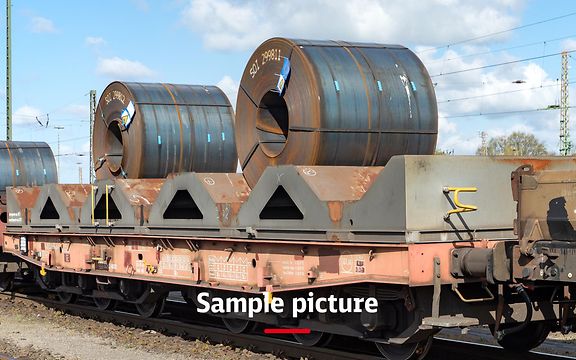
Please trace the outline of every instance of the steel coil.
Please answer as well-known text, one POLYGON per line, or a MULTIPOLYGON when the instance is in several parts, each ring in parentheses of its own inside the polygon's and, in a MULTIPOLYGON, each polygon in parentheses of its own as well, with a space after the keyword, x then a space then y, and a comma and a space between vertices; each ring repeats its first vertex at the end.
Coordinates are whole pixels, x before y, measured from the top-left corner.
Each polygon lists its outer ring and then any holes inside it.
POLYGON ((43 142, 7 141, 0 141, 0 192, 5 192, 6 187, 13 186, 35 186, 58 182, 57 173, 57 169, 54 155, 51 149, 47 143, 43 142))
POLYGON ((324 41, 297 40, 273 38, 260 45, 251 57, 242 76, 236 109, 236 141, 241 165, 248 183, 253 186, 267 166, 284 164, 307 165, 347 165, 364 166, 383 165, 395 154, 432 154, 435 149, 438 125, 436 100, 433 85, 426 69, 414 53, 402 46, 324 41), (280 75, 288 75, 283 87, 280 75), (289 59, 289 73, 286 72, 287 59, 289 59))
POLYGON ((118 178, 162 178, 171 173, 195 171, 200 172, 235 172, 237 159, 233 125, 234 119, 233 110, 225 94, 216 86, 176 85, 172 84, 113 82, 104 91, 98 103, 93 133, 93 156, 97 179, 118 178))

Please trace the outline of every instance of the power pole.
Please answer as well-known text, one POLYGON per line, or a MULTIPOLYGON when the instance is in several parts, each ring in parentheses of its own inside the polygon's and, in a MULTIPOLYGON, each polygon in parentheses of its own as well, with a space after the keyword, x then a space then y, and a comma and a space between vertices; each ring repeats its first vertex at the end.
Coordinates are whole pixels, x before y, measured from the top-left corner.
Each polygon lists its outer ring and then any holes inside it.
POLYGON ((6 111, 7 115, 6 130, 6 140, 8 141, 12 140, 12 103, 11 74, 11 0, 7 0, 6 3, 6 111))
POLYGON ((60 181, 60 175, 61 171, 60 162, 61 155, 60 150, 60 130, 62 130, 65 128, 62 126, 54 126, 54 130, 55 128, 57 131, 57 154, 56 156, 58 157, 57 164, 58 184, 60 181))
POLYGON ((560 155, 565 156, 571 155, 572 149, 572 144, 570 139, 569 126, 569 91, 568 68, 568 52, 563 50, 561 57, 562 61, 561 82, 560 105, 560 155))
POLYGON ((83 184, 82 171, 82 162, 77 162, 78 168, 79 184, 83 184))
POLYGON ((93 139, 93 128, 95 120, 96 102, 96 90, 91 90, 90 93, 90 148, 89 163, 90 161, 89 170, 89 181, 91 184, 95 182, 94 164, 92 156, 93 139))
POLYGON ((485 131, 481 131, 480 133, 481 141, 481 151, 483 156, 488 156, 487 139, 487 134, 485 131))

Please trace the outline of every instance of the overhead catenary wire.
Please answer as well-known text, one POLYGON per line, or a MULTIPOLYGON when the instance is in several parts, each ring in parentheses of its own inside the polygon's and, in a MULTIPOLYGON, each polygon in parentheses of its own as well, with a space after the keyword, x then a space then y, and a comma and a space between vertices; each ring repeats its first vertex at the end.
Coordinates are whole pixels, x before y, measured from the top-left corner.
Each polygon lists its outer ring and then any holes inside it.
POLYGON ((542 40, 535 42, 526 43, 503 48, 493 49, 495 50, 489 50, 473 53, 445 58, 441 58, 437 60, 431 62, 427 62, 428 65, 433 64, 467 58, 475 56, 479 56, 501 52, 533 46, 540 45, 547 45, 547 44, 571 38, 576 37, 576 34, 572 34, 556 38, 542 40))
MULTIPOLYGON (((515 114, 522 113, 531 113, 536 112, 551 111, 560 110, 560 106, 556 107, 550 107, 534 109, 520 110, 516 110, 496 112, 484 112, 464 114, 460 114, 443 116, 438 117, 446 119, 451 118, 463 118, 467 117, 490 116, 495 116, 515 114)), ((567 109, 575 108, 576 106, 571 106, 567 109)))
MULTIPOLYGON (((481 98, 493 96, 500 95, 510 94, 520 92, 529 91, 547 88, 554 87, 558 86, 558 82, 556 80, 555 83, 547 85, 542 85, 529 88, 510 90, 497 92, 486 94, 469 96, 465 97, 457 98, 442 100, 438 100, 437 103, 439 104, 456 102, 481 98)), ((571 81, 567 84, 572 84, 576 83, 576 81, 571 81)))
POLYGON ((487 38, 518 30, 530 27, 557 20, 569 17, 576 15, 576 11, 565 14, 538 21, 531 23, 510 28, 503 30, 490 33, 462 40, 457 41, 444 45, 430 48, 419 51, 417 54, 438 50, 444 48, 448 48, 454 46, 487 38))
MULTIPOLYGON (((477 67, 469 68, 431 75, 431 78, 468 72, 473 71, 490 68, 507 65, 523 62, 561 55, 562 52, 555 53, 537 56, 526 58, 508 61, 499 63, 491 64, 477 67)), ((576 48, 571 50, 567 51, 567 53, 572 53, 576 51, 576 48)))

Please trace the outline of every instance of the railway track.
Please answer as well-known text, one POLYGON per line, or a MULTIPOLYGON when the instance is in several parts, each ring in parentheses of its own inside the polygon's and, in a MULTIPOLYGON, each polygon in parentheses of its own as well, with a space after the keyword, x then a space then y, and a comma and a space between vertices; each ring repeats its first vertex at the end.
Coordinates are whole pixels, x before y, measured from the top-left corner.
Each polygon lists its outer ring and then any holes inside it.
MULTIPOLYGON (((40 302, 49 307, 64 312, 68 314, 121 325, 157 331, 167 335, 172 335, 242 348, 261 353, 271 353, 281 358, 330 359, 342 359, 375 360, 382 359, 377 350, 364 342, 347 339, 341 339, 332 342, 340 345, 336 347, 306 347, 285 337, 275 337, 264 335, 260 328, 249 334, 234 334, 212 322, 209 317, 200 318, 200 321, 195 323, 180 314, 183 307, 182 301, 173 298, 167 302, 166 310, 160 318, 143 318, 136 314, 130 312, 129 308, 122 307, 114 311, 103 311, 89 305, 87 301, 80 300, 74 304, 65 304, 53 299, 29 293, 0 293, 4 297, 16 297, 33 301, 40 302), (346 349, 354 349, 353 353, 346 349)), ((528 353, 516 354, 508 352, 496 346, 442 338, 435 338, 430 351, 426 359, 435 360, 444 360, 465 358, 469 360, 483 359, 492 360, 553 360, 576 359, 576 357, 548 354, 533 351, 528 353)), ((6 355, 0 355, 0 359, 11 358, 6 355)))

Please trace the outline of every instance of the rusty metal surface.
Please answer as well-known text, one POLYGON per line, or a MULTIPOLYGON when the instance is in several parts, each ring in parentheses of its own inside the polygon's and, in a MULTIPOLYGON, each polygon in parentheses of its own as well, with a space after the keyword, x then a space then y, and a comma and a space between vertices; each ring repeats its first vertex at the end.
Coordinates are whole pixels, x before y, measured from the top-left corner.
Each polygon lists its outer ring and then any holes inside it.
POLYGON ((230 173, 189 173, 176 176, 167 180, 160 193, 158 199, 152 207, 148 224, 151 229, 161 233, 162 229, 173 228, 204 228, 215 230, 238 227, 237 214, 241 206, 247 199, 251 190, 248 186, 242 174, 230 173))
POLYGON ((136 232, 135 228, 140 228, 148 221, 148 217, 150 213, 150 209, 155 202, 161 188, 165 181, 164 179, 117 179, 113 180, 103 180, 97 181, 94 185, 94 203, 90 195, 85 201, 81 210, 80 227, 81 231, 110 233, 116 231, 132 233, 136 232), (106 211, 106 189, 108 185, 108 211, 106 211), (94 219, 92 219, 92 207, 94 207, 94 219), (106 214, 108 214, 108 225, 106 222, 106 214))
POLYGON ((143 223, 147 222, 150 214, 150 210, 153 205, 154 204, 165 181, 164 179, 124 179, 115 181, 115 186, 124 196, 130 203, 133 209, 135 209, 136 219, 139 223, 143 223))
POLYGON ((89 199, 91 186, 79 184, 50 184, 41 187, 41 190, 35 203, 31 210, 31 215, 29 224, 33 226, 38 225, 70 225, 79 223, 81 210, 86 200, 89 199))
POLYGON ((7 222, 13 225, 27 225, 30 220, 30 213, 36 202, 41 191, 42 187, 31 187, 19 186, 17 187, 9 187, 6 189, 7 205, 7 222))
POLYGON ((529 255, 535 242, 542 240, 550 240, 576 242, 576 232, 573 227, 576 223, 576 215, 574 211, 576 207, 576 168, 565 170, 538 170, 529 164, 527 164, 518 168, 512 175, 512 191, 517 204, 518 213, 515 222, 515 230, 518 235, 522 252, 529 255))
POLYGON ((544 164, 544 169, 569 169, 574 167, 574 160, 564 158, 550 159, 533 159, 485 157, 404 155, 393 157, 385 167, 303 166, 286 165, 268 168, 252 191, 241 174, 211 173, 187 173, 170 177, 166 180, 150 179, 121 179, 99 182, 95 197, 97 226, 93 226, 91 216, 91 199, 87 198, 82 209, 80 221, 83 231, 122 234, 142 234, 247 238, 266 239, 289 239, 295 241, 315 241, 413 243, 464 241, 487 239, 515 239, 512 226, 516 211, 510 189, 510 173, 522 163, 544 164), (477 192, 460 194, 460 202, 478 207, 476 211, 457 213, 448 216, 449 211, 457 209, 453 194, 444 192, 445 187, 475 187, 477 192), (103 205, 106 184, 115 186, 110 191, 110 226, 106 226, 103 205))
POLYGON ((104 91, 99 101, 94 126, 93 145, 92 149, 97 179, 115 178, 163 178, 172 173, 194 171, 232 172, 236 170, 237 159, 233 125, 234 121, 233 110, 226 96, 219 88, 212 86, 180 85, 156 83, 144 83, 112 82, 104 91), (122 111, 128 107, 131 101, 136 110, 130 123, 125 123, 121 117, 122 111))
POLYGON ((576 224, 576 171, 574 167, 562 170, 540 169, 528 163, 519 167, 512 174, 512 190, 514 198, 517 203, 517 217, 514 224, 519 240, 518 245, 514 247, 512 259, 512 271, 514 278, 529 281, 545 281, 571 283, 576 282, 576 232, 573 228, 576 224))
POLYGON ((286 165, 275 167, 268 167, 254 188, 248 200, 242 207, 238 216, 240 224, 251 227, 258 232, 258 237, 273 236, 277 238, 291 238, 298 232, 305 232, 308 237, 313 236, 310 232, 319 231, 325 240, 349 240, 348 235, 352 220, 344 216, 347 207, 361 199, 382 170, 382 167, 345 167, 311 166, 307 167, 286 165), (270 231, 276 234, 266 234, 270 231))
POLYGON ((263 43, 252 55, 243 73, 237 103, 236 139, 241 166, 249 184, 253 186, 267 165, 383 165, 395 154, 433 154, 437 133, 437 109, 434 89, 426 69, 414 53, 402 46, 273 38, 263 43), (289 58, 292 67, 282 95, 274 92, 285 57, 289 58))

